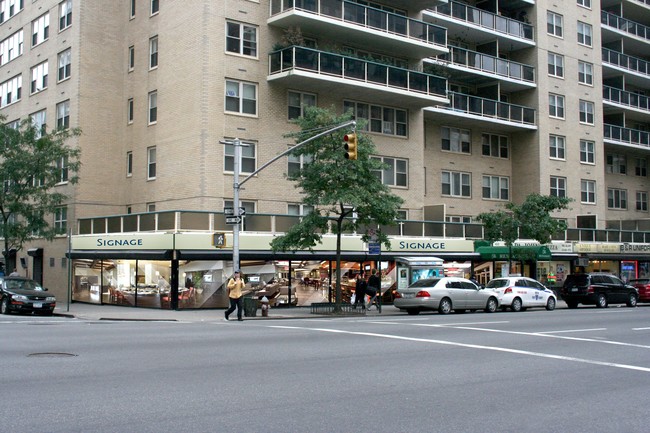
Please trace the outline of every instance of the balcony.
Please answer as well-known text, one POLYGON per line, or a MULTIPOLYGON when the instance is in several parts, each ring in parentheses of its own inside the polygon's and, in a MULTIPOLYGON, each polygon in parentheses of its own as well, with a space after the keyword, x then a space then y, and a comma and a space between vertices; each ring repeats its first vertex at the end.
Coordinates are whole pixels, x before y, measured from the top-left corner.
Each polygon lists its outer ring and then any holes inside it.
POLYGON ((446 29, 429 23, 344 0, 271 0, 271 16, 267 23, 285 28, 298 27, 318 35, 323 39, 332 41, 341 40, 359 46, 374 46, 393 53, 408 53, 409 57, 424 58, 447 52, 446 29))
POLYGON ((631 129, 615 125, 605 124, 604 127, 604 140, 606 143, 627 146, 637 148, 641 148, 650 149, 650 132, 631 129))
POLYGON ((460 119, 467 126, 466 120, 475 120, 481 122, 489 122, 491 128, 497 131, 510 132, 519 131, 523 129, 536 130, 536 113, 534 109, 522 106, 474 96, 449 91, 450 105, 446 106, 426 107, 425 112, 425 118, 449 121, 450 117, 457 121, 460 119))
POLYGON ((349 96, 367 99, 370 93, 374 93, 376 101, 395 105, 397 96, 402 98, 402 103, 423 106, 448 103, 446 79, 433 75, 343 55, 297 46, 293 46, 269 53, 269 81, 285 81, 292 86, 304 86, 311 89, 332 93, 332 83, 347 86, 346 92, 349 96))
POLYGON ((603 78, 620 76, 621 72, 626 73, 626 83, 637 86, 642 88, 646 88, 650 86, 650 63, 640 58, 624 54, 604 47, 602 50, 603 74, 603 78))
POLYGON ((603 86, 604 114, 610 114, 613 112, 619 112, 621 108, 626 110, 626 120, 635 120, 643 122, 650 122, 650 99, 646 96, 609 86, 603 86))
POLYGON ((434 9, 425 11, 422 18, 426 21, 433 21, 447 27, 448 35, 460 35, 476 44, 490 42, 497 38, 508 44, 512 50, 516 50, 534 46, 534 27, 530 24, 461 3, 451 2, 447 4, 438 6, 434 9))
POLYGON ((604 27, 602 29, 602 38, 603 44, 620 39, 621 36, 632 36, 626 40, 626 51, 631 52, 643 52, 648 50, 648 43, 650 43, 650 27, 638 23, 606 11, 601 11, 601 23, 604 27))
POLYGON ((436 63, 442 63, 454 70, 454 79, 478 86, 490 83, 497 79, 501 82, 501 90, 507 92, 519 91, 536 87, 535 80, 535 68, 530 66, 485 54, 454 46, 449 46, 450 53, 438 55, 436 63))

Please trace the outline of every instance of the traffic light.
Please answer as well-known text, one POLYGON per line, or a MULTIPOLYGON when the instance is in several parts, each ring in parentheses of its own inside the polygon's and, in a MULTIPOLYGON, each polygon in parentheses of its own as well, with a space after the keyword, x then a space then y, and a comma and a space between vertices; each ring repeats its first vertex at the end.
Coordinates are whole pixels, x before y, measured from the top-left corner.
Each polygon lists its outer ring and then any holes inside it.
POLYGON ((356 133, 353 133, 344 135, 344 140, 345 142, 344 147, 346 151, 345 158, 351 160, 357 160, 357 137, 356 133))

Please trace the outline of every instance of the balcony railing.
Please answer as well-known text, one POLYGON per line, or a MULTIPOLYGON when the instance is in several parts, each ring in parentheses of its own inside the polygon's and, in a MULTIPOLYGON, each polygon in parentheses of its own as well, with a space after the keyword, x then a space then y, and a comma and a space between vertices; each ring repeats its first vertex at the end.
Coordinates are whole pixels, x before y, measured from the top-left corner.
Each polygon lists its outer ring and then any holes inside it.
POLYGON ((447 82, 445 78, 429 74, 337 54, 320 51, 304 47, 293 46, 270 53, 269 58, 270 75, 296 70, 300 70, 322 75, 330 76, 412 92, 437 97, 446 97, 447 89, 447 82))
POLYGON ((534 29, 532 25, 523 22, 464 4, 455 2, 449 2, 449 3, 437 6, 434 10, 437 13, 452 17, 459 20, 505 34, 516 37, 533 41, 534 35, 534 29))
POLYGON ((646 147, 650 147, 650 132, 636 130, 615 125, 605 124, 604 127, 604 135, 605 139, 609 139, 631 145, 646 147))
POLYGON ((271 16, 291 10, 299 10, 361 26, 374 30, 396 35, 430 44, 446 47, 447 41, 447 32, 445 28, 397 14, 343 0, 271 0, 271 16))
POLYGON ((449 92, 451 104, 448 106, 440 106, 437 108, 445 108, 451 111, 463 112, 469 114, 476 115, 492 119, 497 119, 512 122, 530 125, 535 125, 536 118, 534 109, 526 107, 474 96, 453 92, 449 92))
POLYGON ((642 59, 624 54, 607 48, 603 48, 602 51, 603 63, 609 63, 631 71, 647 75, 650 75, 650 63, 642 59))
POLYGON ((458 65, 501 76, 516 80, 525 81, 535 83, 535 71, 534 67, 503 59, 485 54, 454 46, 449 46, 450 53, 439 55, 437 58, 455 65, 458 65))
POLYGON ((643 95, 608 86, 603 86, 603 99, 618 104, 628 106, 628 107, 646 111, 650 111, 650 98, 643 95))
POLYGON ((609 26, 641 38, 650 40, 650 27, 648 27, 606 11, 601 11, 601 24, 609 26))

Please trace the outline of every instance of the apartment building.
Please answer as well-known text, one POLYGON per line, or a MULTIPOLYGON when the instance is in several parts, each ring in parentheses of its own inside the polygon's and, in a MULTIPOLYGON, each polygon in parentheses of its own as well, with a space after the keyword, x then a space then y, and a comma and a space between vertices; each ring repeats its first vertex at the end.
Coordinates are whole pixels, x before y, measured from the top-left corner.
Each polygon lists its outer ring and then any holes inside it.
MULTIPOLYGON (((236 138, 243 141, 242 175, 249 174, 293 144, 283 135, 296 129, 290 121, 311 104, 351 112, 368 123, 366 128, 388 169, 377 175, 405 200, 401 214, 405 222, 395 234, 404 235, 417 220, 463 223, 444 230, 442 235, 476 239, 476 216, 535 192, 573 198, 571 209, 559 215, 571 228, 562 242, 649 242, 647 161, 650 142, 650 68, 647 55, 650 39, 650 0, 472 0, 463 2, 450 0, 229 0, 119 0, 104 2, 84 0, 1 0, 0 5, 0 112, 8 123, 29 117, 39 124, 80 127, 83 132, 73 143, 82 149, 81 183, 58 185, 71 199, 51 221, 74 234, 103 234, 147 231, 146 214, 160 225, 160 212, 220 212, 233 205, 233 147, 219 142, 236 138), (125 215, 138 215, 136 224, 125 222, 125 215)), ((299 192, 286 179, 286 173, 302 161, 290 157, 261 171, 240 193, 241 206, 247 214, 300 215, 304 210, 299 192)), ((43 279, 55 287, 66 284, 68 239, 63 237, 53 243, 34 242, 28 247, 42 250, 43 279)), ((230 229, 210 218, 209 231, 230 229)), ((437 229, 431 233, 415 224, 419 236, 439 236, 437 229)), ((29 256, 28 272, 37 256, 29 256)))

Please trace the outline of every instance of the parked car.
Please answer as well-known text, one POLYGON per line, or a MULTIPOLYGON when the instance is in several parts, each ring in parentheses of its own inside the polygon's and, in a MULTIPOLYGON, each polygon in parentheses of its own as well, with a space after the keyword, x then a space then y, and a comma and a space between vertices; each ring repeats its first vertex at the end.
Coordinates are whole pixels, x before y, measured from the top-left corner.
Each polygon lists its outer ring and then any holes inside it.
POLYGON ((510 276, 492 279, 486 286, 487 289, 492 289, 499 294, 499 303, 502 309, 510 308, 514 312, 524 311, 530 307, 544 307, 550 311, 555 310, 557 298, 553 291, 547 288, 539 282, 531 278, 519 276, 515 277, 510 276))
POLYGON ((562 299, 564 300, 569 308, 576 308, 579 303, 589 305, 595 305, 600 308, 606 308, 609 304, 624 303, 629 307, 636 307, 639 295, 636 288, 625 283, 617 277, 606 273, 576 273, 568 275, 563 285, 561 292, 562 299))
POLYGON ((633 286, 637 289, 638 293, 638 302, 650 302, 650 278, 644 278, 642 279, 630 279, 629 284, 633 286))
POLYGON ((491 290, 481 288, 471 281, 464 278, 454 277, 439 277, 437 278, 426 278, 418 280, 405 289, 398 289, 395 293, 394 306, 401 310, 405 310, 409 315, 415 315, 424 310, 436 310, 442 314, 448 314, 451 310, 460 313, 470 310, 474 311, 482 309, 489 313, 498 310, 498 294, 491 290))
POLYGON ((47 293, 47 289, 42 287, 39 283, 33 280, 21 277, 4 277, 0 279, 0 312, 3 314, 9 314, 13 311, 19 312, 40 313, 48 315, 52 315, 56 305, 56 301, 55 296, 47 293))

